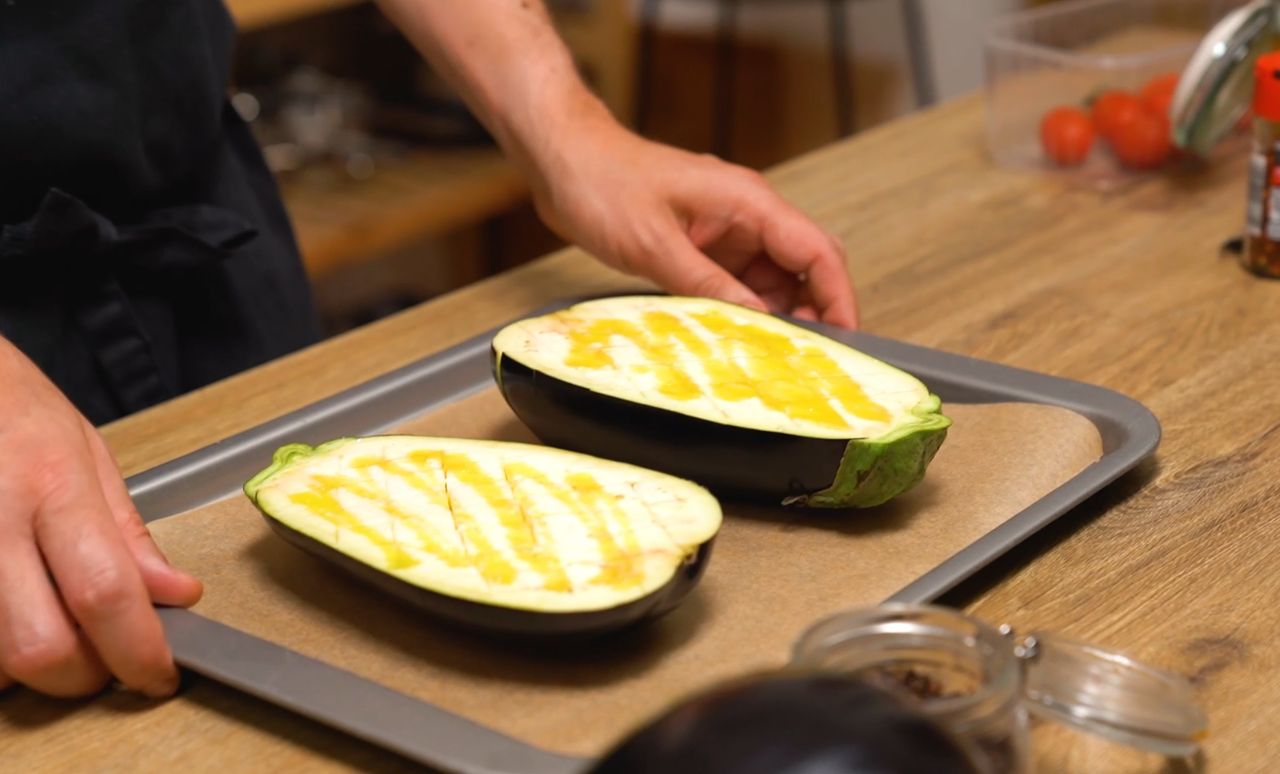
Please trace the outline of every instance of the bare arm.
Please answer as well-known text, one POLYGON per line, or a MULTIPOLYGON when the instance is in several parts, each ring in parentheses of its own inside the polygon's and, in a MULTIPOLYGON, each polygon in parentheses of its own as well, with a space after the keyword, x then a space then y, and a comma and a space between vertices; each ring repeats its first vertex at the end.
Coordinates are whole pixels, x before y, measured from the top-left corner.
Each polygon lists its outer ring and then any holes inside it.
POLYGON ((851 327, 857 324, 856 305, 840 244, 780 197, 755 172, 644 140, 621 127, 580 81, 569 53, 557 35, 542 0, 379 0, 383 9, 441 74, 453 84, 531 181, 538 210, 551 227, 614 267, 650 278, 671 292, 707 296, 851 327))

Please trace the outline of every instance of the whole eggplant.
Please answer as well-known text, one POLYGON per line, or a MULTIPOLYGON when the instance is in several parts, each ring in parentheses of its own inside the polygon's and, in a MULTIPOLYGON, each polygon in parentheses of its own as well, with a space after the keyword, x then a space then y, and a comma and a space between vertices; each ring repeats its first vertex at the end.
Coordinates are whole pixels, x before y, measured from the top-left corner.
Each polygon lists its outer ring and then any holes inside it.
POLYGON ((894 696, 854 678, 824 674, 778 675, 755 678, 711 691, 683 703, 627 738, 592 769, 591 774, 947 774, 978 774, 978 770, 959 744, 944 729, 894 696))

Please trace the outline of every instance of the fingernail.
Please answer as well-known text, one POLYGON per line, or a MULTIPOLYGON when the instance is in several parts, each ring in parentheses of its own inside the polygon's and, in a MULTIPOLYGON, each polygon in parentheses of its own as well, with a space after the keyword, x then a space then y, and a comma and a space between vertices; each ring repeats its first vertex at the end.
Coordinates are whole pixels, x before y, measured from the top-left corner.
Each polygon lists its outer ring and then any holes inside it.
POLYGON ((151 698, 162 699, 172 696, 177 690, 179 686, 179 678, 176 672, 171 676, 154 682, 144 689, 144 693, 151 698))

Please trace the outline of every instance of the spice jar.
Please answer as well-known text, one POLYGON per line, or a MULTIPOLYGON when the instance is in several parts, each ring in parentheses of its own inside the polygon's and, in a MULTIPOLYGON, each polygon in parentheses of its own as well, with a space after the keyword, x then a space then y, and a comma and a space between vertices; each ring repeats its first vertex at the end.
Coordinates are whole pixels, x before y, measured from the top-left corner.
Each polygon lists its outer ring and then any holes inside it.
POLYGON ((926 713, 946 727, 962 743, 981 770, 990 774, 1024 774, 1030 770, 1030 714, 1124 744, 1172 756, 1194 755, 1205 732, 1206 718, 1194 703, 1192 685, 1182 677, 1137 662, 1123 655, 1043 632, 1019 638, 1007 627, 996 629, 962 612, 931 605, 886 604, 880 607, 837 614, 815 624, 804 633, 793 650, 794 667, 855 675, 908 696, 926 713))
POLYGON ((1247 228, 1243 265, 1257 275, 1274 278, 1280 277, 1280 52, 1264 54, 1256 61, 1253 112, 1254 143, 1250 163, 1247 208, 1247 228))

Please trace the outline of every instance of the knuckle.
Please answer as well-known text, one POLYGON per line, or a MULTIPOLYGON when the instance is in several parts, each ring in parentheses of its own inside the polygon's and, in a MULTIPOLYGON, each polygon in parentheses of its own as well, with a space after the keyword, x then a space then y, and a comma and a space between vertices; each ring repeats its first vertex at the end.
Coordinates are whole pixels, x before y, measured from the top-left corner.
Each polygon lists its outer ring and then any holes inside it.
POLYGON ((65 671, 76 658, 76 647, 73 637, 69 634, 58 636, 47 636, 13 644, 0 655, 0 665, 3 669, 4 674, 22 682, 40 682, 43 678, 65 671))
POLYGON ((77 475, 74 456, 65 450, 41 448, 37 446, 26 455, 25 469, 22 473, 31 493, 41 500, 65 489, 69 479, 77 475))
POLYGON ((122 568, 112 563, 103 563, 88 571, 83 579, 65 592, 67 605, 78 620, 99 620, 113 617, 123 612, 133 601, 133 587, 122 568))
POLYGON ((764 177, 758 171, 743 166, 726 164, 724 167, 725 179, 735 184, 740 194, 753 193, 766 186, 764 177))
POLYGON ((720 291, 722 284, 722 278, 714 273, 706 273, 697 278, 692 285, 691 290, 693 295, 707 297, 714 296, 720 291))

